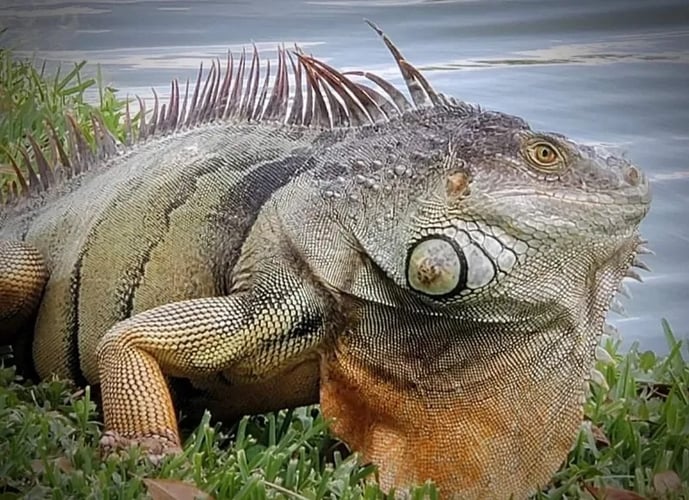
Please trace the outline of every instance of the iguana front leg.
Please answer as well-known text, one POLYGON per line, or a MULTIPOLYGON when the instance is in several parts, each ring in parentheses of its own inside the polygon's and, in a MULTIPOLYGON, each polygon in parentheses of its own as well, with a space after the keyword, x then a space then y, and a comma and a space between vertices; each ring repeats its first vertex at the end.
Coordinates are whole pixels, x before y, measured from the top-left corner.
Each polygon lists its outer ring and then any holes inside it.
POLYGON ((324 330, 324 301, 303 279, 292 276, 283 270, 259 274, 256 285, 245 291, 239 291, 225 297, 200 298, 164 305, 139 314, 116 325, 102 339, 97 352, 106 428, 110 431, 103 440, 104 447, 118 446, 122 439, 142 445, 153 455, 178 450, 181 445, 174 411, 165 376, 185 377, 193 379, 216 376, 221 373, 227 378, 258 381, 272 374, 312 349, 322 339, 324 330))
POLYGON ((12 342, 17 331, 21 324, 29 318, 36 308, 49 275, 46 264, 38 249, 27 243, 20 241, 0 241, 0 344, 8 344, 12 342))

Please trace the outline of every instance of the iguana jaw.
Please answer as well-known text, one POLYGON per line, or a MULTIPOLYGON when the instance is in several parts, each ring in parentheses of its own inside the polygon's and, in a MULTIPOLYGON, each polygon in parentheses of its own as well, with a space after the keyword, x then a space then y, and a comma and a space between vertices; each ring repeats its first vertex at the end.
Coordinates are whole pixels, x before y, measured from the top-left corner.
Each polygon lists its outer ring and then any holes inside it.
POLYGON ((540 485, 545 485, 564 460, 574 440, 582 419, 583 369, 578 366, 563 369, 561 365, 552 376, 535 376, 534 371, 514 368, 532 356, 500 356, 485 372, 494 384, 492 389, 469 401, 448 393, 432 394, 388 380, 365 365, 354 362, 351 355, 325 357, 321 366, 321 405, 324 415, 333 420, 332 430, 353 449, 361 453, 364 462, 372 462, 379 466, 379 480, 382 487, 400 489, 432 479, 439 488, 442 497, 473 498, 523 498, 540 485))

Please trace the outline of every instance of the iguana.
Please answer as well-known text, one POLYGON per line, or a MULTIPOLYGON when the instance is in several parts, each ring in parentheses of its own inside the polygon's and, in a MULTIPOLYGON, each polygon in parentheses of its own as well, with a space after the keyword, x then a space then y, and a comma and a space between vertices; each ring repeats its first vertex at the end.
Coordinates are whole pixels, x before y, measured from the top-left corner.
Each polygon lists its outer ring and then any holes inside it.
POLYGON ((409 97, 379 75, 362 71, 344 73, 300 51, 279 50, 276 74, 261 68, 258 52, 228 62, 225 74, 214 63, 206 80, 200 76, 190 96, 173 81, 169 103, 143 114, 133 144, 117 144, 97 118, 93 122, 99 150, 93 154, 76 125, 66 145, 56 135, 50 140, 62 164, 52 170, 35 139, 24 154, 28 175, 0 211, 0 314, 2 339, 30 339, 33 363, 40 377, 56 374, 84 384, 100 384, 106 432, 102 444, 107 450, 132 442, 146 447, 152 455, 179 450, 180 440, 172 394, 185 393, 177 404, 208 408, 220 419, 319 402, 336 435, 378 468, 382 488, 404 488, 431 478, 445 498, 522 498, 547 483, 566 457, 582 421, 582 407, 606 313, 624 276, 638 277, 632 266, 643 267, 636 255, 645 251, 637 229, 651 202, 647 177, 632 163, 554 133, 535 131, 520 117, 483 109, 436 92, 419 70, 407 62, 385 34, 374 26, 392 53, 409 92, 409 97))

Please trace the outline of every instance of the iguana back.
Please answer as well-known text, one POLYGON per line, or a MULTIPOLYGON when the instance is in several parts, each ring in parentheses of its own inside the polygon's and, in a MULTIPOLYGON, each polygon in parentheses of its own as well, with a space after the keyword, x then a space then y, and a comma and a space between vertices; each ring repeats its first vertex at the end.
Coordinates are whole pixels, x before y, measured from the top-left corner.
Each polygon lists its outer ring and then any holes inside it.
POLYGON ((39 248, 52 272, 37 318, 33 351, 37 370, 42 377, 55 373, 61 376, 94 383, 98 382, 95 349, 101 336, 114 324, 137 313, 171 301, 227 294, 231 270, 246 235, 266 199, 301 170, 299 162, 315 148, 311 131, 289 136, 277 126, 242 124, 206 127, 179 132, 137 146, 134 150, 112 160, 113 166, 85 174, 79 187, 38 209, 25 230, 26 221, 7 225, 0 234, 3 239, 23 239, 39 248))

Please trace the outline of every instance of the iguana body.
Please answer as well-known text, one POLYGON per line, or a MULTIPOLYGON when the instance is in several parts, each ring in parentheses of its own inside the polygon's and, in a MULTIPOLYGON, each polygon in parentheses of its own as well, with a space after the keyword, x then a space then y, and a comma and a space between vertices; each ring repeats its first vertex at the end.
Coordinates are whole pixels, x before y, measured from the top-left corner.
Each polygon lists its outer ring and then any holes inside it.
MULTIPOLYGON (((101 386, 108 447, 129 439, 156 451, 175 450, 180 444, 169 380, 188 379, 195 390, 193 404, 207 407, 220 418, 317 402, 341 439, 379 466, 382 487, 403 487, 432 478, 447 498, 523 497, 546 483, 564 459, 582 420, 582 402, 605 314, 619 283, 634 263, 639 242, 637 228, 650 203, 647 181, 637 167, 556 135, 534 132, 519 118, 474 107, 437 94, 386 38, 407 83, 414 104, 381 78, 366 73, 382 90, 376 92, 314 59, 298 54, 294 85, 287 78, 287 59, 282 51, 275 84, 261 95, 256 54, 243 89, 244 58, 223 82, 216 71, 182 110, 175 85, 169 109, 157 111, 135 144, 116 153, 106 136, 99 145, 107 159, 66 181, 48 181, 49 171, 30 183, 34 193, 8 203, 0 216, 0 330, 5 339, 33 337, 33 363, 40 376, 54 374, 101 386)), ((72 172, 78 163, 91 163, 77 133, 73 141, 72 172)))

